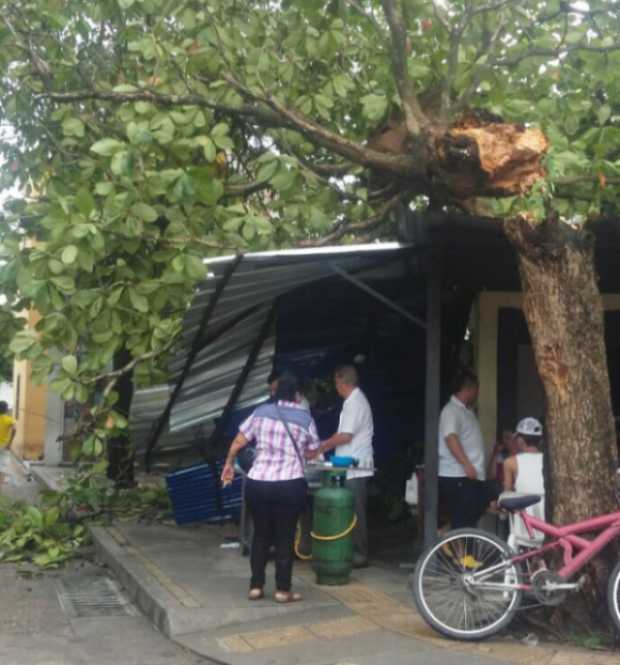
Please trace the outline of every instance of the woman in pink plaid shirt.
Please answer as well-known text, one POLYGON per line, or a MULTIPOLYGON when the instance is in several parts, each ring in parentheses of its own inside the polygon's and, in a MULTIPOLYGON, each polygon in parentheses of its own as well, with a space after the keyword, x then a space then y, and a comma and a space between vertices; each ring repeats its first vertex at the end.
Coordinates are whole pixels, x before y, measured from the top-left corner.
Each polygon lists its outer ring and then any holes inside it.
POLYGON ((279 379, 274 401, 258 407, 240 427, 239 432, 231 445, 222 474, 222 482, 230 482, 234 475, 234 461, 239 451, 252 440, 256 440, 256 455, 246 481, 246 496, 254 524, 250 561, 252 574, 249 595, 249 600, 258 600, 264 596, 265 570, 271 546, 275 547, 276 586, 275 601, 283 603, 301 600, 300 594, 291 592, 294 538, 297 522, 305 504, 307 489, 301 458, 318 449, 320 442, 315 424, 309 411, 298 403, 298 381, 292 373, 284 372, 279 379))

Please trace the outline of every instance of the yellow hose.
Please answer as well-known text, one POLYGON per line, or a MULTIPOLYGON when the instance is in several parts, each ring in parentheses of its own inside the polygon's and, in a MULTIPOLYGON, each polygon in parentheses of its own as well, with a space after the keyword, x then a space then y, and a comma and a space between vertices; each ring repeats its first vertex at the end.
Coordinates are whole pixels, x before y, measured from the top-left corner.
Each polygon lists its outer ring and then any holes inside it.
MULTIPOLYGON (((345 537, 351 533, 357 524, 357 515, 354 515, 351 524, 343 531, 341 533, 330 536, 322 536, 312 531, 310 534, 313 539, 325 542, 328 541, 334 541, 345 537)), ((299 547, 301 540, 301 528, 298 522, 294 544, 294 551, 297 557, 301 560, 312 560, 312 555, 305 555, 299 551, 299 547)))
POLYGON ((351 524, 342 532, 338 534, 330 536, 321 536, 312 531, 310 534, 312 538, 321 541, 334 541, 344 537, 351 533, 357 524, 357 515, 354 515, 351 524))
POLYGON ((301 540, 301 525, 298 523, 297 525, 296 534, 294 542, 294 551, 296 556, 301 560, 312 560, 312 554, 307 555, 300 552, 299 547, 301 540))

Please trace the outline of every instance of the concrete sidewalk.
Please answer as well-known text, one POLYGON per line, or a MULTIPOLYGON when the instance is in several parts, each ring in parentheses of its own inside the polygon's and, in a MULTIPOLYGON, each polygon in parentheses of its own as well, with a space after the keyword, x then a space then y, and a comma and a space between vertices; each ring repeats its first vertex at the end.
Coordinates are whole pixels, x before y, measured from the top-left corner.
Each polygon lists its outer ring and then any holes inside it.
MULTIPOLYGON (((158 525, 126 524, 91 529, 100 557, 115 573, 132 599, 162 631, 177 643, 216 662, 234 665, 378 665, 382 663, 435 663, 445 665, 477 665, 506 662, 528 665, 617 665, 619 655, 571 649, 555 644, 528 646, 508 636, 480 643, 468 644, 445 640, 429 629, 412 607, 407 584, 410 571, 373 567, 355 573, 351 584, 343 587, 318 587, 309 563, 296 562, 294 587, 304 595, 303 602, 282 606, 269 599, 253 603, 246 600, 250 564, 237 549, 221 548, 226 536, 235 535, 231 527, 205 526, 192 528, 158 525)), ((274 590, 268 585, 268 596, 274 590)))

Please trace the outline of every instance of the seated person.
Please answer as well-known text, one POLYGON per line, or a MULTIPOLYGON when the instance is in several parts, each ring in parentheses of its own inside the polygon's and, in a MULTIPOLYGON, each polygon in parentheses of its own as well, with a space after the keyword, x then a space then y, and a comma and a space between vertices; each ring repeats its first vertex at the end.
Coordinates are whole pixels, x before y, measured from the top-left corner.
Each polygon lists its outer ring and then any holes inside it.
MULTIPOLYGON (((541 502, 527 508, 526 513, 544 521, 545 516, 544 497, 545 493, 543 471, 543 454, 541 449, 542 443, 543 427, 537 419, 529 417, 518 422, 515 434, 515 438, 519 453, 508 457, 504 463, 504 491, 526 494, 536 494, 541 496, 541 502)), ((542 533, 534 532, 534 539, 531 538, 521 518, 515 515, 511 519, 511 535, 508 542, 512 545, 521 543, 530 544, 539 542, 545 537, 542 533)))

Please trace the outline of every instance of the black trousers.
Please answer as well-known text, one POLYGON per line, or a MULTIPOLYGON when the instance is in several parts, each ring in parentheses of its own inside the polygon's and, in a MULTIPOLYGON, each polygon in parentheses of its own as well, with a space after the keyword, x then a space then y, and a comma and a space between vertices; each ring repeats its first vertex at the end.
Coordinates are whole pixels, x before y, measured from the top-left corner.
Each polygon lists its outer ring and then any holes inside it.
POLYGON ((479 520, 486 510, 490 502, 497 498, 499 494, 495 485, 492 481, 471 480, 465 477, 456 478, 439 476, 439 493, 441 498, 448 510, 451 522, 451 528, 456 529, 464 527, 476 527, 479 520))
POLYGON ((271 546, 275 547, 276 590, 286 592, 290 591, 294 553, 293 548, 297 521, 304 508, 307 492, 306 480, 302 478, 288 481, 256 481, 248 478, 246 482, 246 497, 254 525, 254 531, 250 559, 252 576, 250 588, 263 588, 265 584, 265 572, 271 546))

